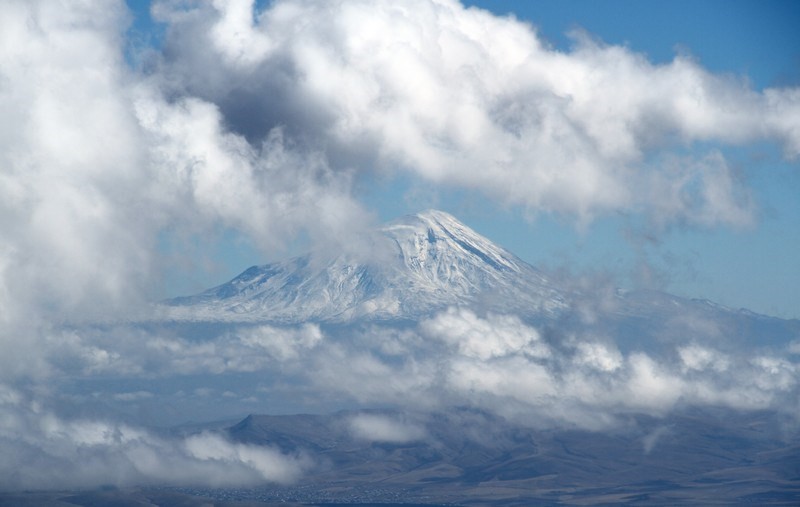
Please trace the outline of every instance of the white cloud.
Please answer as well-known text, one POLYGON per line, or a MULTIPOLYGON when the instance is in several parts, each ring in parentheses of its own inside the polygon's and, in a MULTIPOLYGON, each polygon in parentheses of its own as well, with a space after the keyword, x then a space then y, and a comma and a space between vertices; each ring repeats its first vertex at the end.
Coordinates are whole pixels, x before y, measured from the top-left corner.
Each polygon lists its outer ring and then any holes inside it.
MULTIPOLYGON (((130 77, 122 59, 120 35, 127 17, 123 3, 107 2, 103 9, 90 2, 68 6, 50 1, 11 1, 0 6, 0 118, 0 235, 4 239, 0 251, 0 349, 0 374, 3 378, 38 377, 49 374, 45 357, 51 344, 41 338, 53 332, 51 323, 124 314, 141 303, 150 289, 151 271, 157 262, 152 255, 155 237, 149 233, 158 225, 159 215, 146 213, 150 173, 140 151, 138 126, 126 92, 126 82, 130 77)), ((106 360, 101 350, 85 350, 99 364, 106 360)))
POLYGON ((406 443, 420 440, 425 437, 425 431, 421 426, 401 420, 399 421, 383 415, 365 413, 361 413, 350 418, 348 422, 350 430, 355 437, 374 442, 399 443, 406 443))
POLYGON ((323 339, 323 335, 318 325, 308 323, 296 328, 277 328, 265 325, 242 329, 237 333, 237 337, 243 345, 265 349, 269 354, 280 360, 295 359, 305 350, 311 349, 318 345, 323 339))
MULTIPOLYGON (((363 223, 366 215, 350 195, 350 177, 345 173, 331 174, 324 156, 314 150, 294 151, 277 128, 253 146, 238 134, 229 132, 216 104, 192 96, 166 98, 158 75, 138 75, 125 64, 123 34, 129 18, 124 2, 84 2, 76 6, 44 1, 23 2, 14 0, 0 5, 0 30, 4 42, 0 55, 0 187, 0 304, 3 308, 0 332, 3 377, 47 375, 47 343, 41 343, 52 322, 122 319, 146 310, 144 303, 162 290, 164 270, 175 268, 159 243, 167 233, 174 248, 200 252, 191 244, 202 244, 220 228, 236 229, 267 250, 282 246, 303 229, 320 241, 346 241, 347 231, 363 223)), ((100 370, 116 360, 89 346, 81 353, 100 370)))
POLYGON ((782 358, 763 356, 759 356, 752 359, 751 364, 756 367, 754 378, 752 379, 756 386, 765 391, 770 391, 774 390, 783 391, 787 391, 797 385, 797 378, 798 366, 794 363, 782 358))
POLYGON ((187 437, 183 444, 189 456, 198 460, 213 463, 220 467, 230 466, 236 468, 243 465, 260 475, 260 479, 265 481, 286 483, 293 482, 301 476, 303 470, 309 463, 306 459, 290 458, 271 448, 230 442, 218 434, 207 433, 187 437))
POLYGON ((719 153, 663 163, 646 162, 648 153, 660 153, 695 142, 741 143, 770 138, 782 143, 788 157, 798 156, 798 93, 794 89, 753 91, 741 80, 713 75, 687 56, 677 56, 670 64, 654 65, 627 48, 605 45, 576 34, 576 49, 567 54, 546 47, 528 25, 449 1, 416 0, 410 3, 356 1, 332 5, 317 1, 279 1, 254 16, 243 1, 196 8, 189 14, 173 10, 164 16, 173 23, 167 45, 170 52, 162 68, 177 90, 217 103, 233 129, 259 140, 278 124, 308 147, 324 147, 333 168, 402 168, 434 182, 483 190, 504 202, 523 205, 532 211, 560 211, 587 221, 598 214, 615 211, 643 211, 661 222, 681 221, 699 225, 748 224, 753 220, 753 202, 719 153), (243 111, 258 111, 259 120, 241 115, 243 111), (208 44, 191 44, 189 39, 205 40, 208 44), (208 47, 219 59, 210 59, 208 47))
POLYGON ((204 433, 181 438, 163 437, 129 425, 96 419, 70 419, 57 416, 23 394, 17 392, 0 401, 0 450, 0 485, 4 488, 91 488, 111 484, 121 486, 151 484, 189 485, 218 487, 227 486, 252 486, 271 482, 286 483, 297 479, 313 464, 308 457, 285 455, 268 447, 241 444, 228 441, 218 434, 204 433))
POLYGON ((317 324, 305 324, 297 327, 276 327, 268 325, 244 326, 232 329, 218 336, 203 340, 193 340, 180 337, 172 337, 157 335, 147 336, 144 343, 145 351, 133 350, 128 353, 138 355, 138 360, 149 364, 151 374, 165 375, 178 374, 194 374, 208 372, 218 374, 238 372, 252 372, 268 369, 272 366, 280 365, 285 369, 290 369, 294 363, 314 357, 309 353, 324 340, 324 335, 317 324))
POLYGON ((335 343, 319 349, 312 362, 306 371, 317 389, 323 392, 334 392, 343 393, 361 402, 397 403, 403 405, 432 406, 436 400, 435 394, 440 380, 438 366, 423 358, 417 359, 411 355, 398 360, 385 360, 375 351, 343 343, 335 343))
POLYGON ((725 371, 729 366, 729 362, 725 355, 717 351, 694 344, 678 348, 678 353, 683 363, 684 369, 693 370, 703 370, 710 368, 719 372, 725 371))
POLYGON ((524 324, 518 317, 510 315, 497 315, 489 314, 484 320, 469 310, 452 308, 420 323, 420 329, 424 335, 440 340, 454 347, 463 355, 483 360, 515 354, 523 354, 539 358, 549 357, 550 353, 548 346, 541 341, 537 330, 524 324))
POLYGON ((627 405, 638 408, 653 409, 660 411, 670 409, 681 397, 685 389, 685 383, 683 379, 673 374, 646 354, 642 353, 633 353, 627 359, 630 370, 630 374, 626 387, 627 392, 621 395, 631 397, 623 402, 627 405))
POLYGON ((449 365, 448 386, 458 394, 470 400, 472 394, 476 394, 479 401, 481 396, 487 394, 501 399, 506 398, 521 402, 531 407, 549 404, 552 396, 556 396, 559 387, 548 368, 530 361, 523 357, 518 356, 500 359, 490 362, 486 362, 469 359, 453 358, 449 365))
POLYGON ((98 316, 110 309, 116 309, 124 292, 140 293, 143 288, 138 281, 153 263, 146 251, 152 244, 146 233, 155 217, 140 212, 139 193, 148 186, 148 172, 138 150, 138 128, 125 92, 126 75, 118 45, 125 12, 117 3, 95 12, 90 2, 70 8, 49 2, 12 2, 4 4, 0 31, 8 38, 0 55, 0 105, 5 127, 0 134, 2 176, 0 180, 0 223, 9 249, 4 252, 3 293, 15 286, 14 297, 2 302, 5 309, 32 304, 39 312, 51 307, 66 314, 78 311, 98 316))
POLYGON ((615 347, 595 342, 587 342, 578 342, 576 345, 577 352, 576 357, 576 362, 604 372, 612 372, 620 368, 623 364, 623 359, 621 354, 615 347))
POLYGON ((332 339, 324 346, 316 350, 315 367, 307 372, 317 388, 343 394, 363 403, 394 403, 426 409, 468 405, 483 408, 539 426, 570 424, 585 428, 600 429, 616 424, 619 413, 640 412, 661 416, 680 405, 723 406, 745 410, 772 408, 799 416, 798 408, 789 393, 796 392, 797 365, 790 361, 744 351, 723 353, 699 343, 678 344, 672 352, 650 353, 634 350, 622 352, 611 339, 553 336, 549 339, 563 343, 546 347, 547 354, 531 354, 528 348, 545 344, 538 334, 515 318, 493 315, 483 319, 468 311, 450 309, 421 322, 414 333, 405 328, 400 332, 373 327, 358 340, 332 339), (387 351, 383 344, 385 335, 399 341, 387 351), (399 344, 401 355, 393 353, 399 344))

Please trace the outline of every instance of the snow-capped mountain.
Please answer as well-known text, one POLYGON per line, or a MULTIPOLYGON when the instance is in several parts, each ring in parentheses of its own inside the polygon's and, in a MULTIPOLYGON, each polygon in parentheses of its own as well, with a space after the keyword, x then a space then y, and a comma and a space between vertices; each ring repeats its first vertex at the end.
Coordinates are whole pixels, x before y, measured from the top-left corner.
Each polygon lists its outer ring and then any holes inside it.
POLYGON ((275 263, 251 267, 229 282, 194 296, 172 299, 169 304, 172 317, 215 320, 270 321, 294 322, 310 320, 329 321, 345 321, 358 318, 388 319, 414 319, 451 305, 468 305, 489 310, 546 316, 558 314, 567 307, 566 294, 556 289, 546 275, 469 228, 445 212, 430 210, 393 221, 363 237, 359 247, 331 258, 317 252, 275 263))

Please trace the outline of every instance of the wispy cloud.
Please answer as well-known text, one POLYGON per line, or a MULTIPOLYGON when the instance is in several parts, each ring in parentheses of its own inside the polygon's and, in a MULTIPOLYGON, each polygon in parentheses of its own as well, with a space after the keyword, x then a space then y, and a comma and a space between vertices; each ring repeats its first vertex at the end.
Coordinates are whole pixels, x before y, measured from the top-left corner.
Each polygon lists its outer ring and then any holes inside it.
POLYGON ((358 414, 349 419, 349 427, 352 434, 358 438, 373 442, 400 443, 406 443, 421 440, 426 436, 425 431, 420 425, 386 416, 386 415, 365 413, 358 414))

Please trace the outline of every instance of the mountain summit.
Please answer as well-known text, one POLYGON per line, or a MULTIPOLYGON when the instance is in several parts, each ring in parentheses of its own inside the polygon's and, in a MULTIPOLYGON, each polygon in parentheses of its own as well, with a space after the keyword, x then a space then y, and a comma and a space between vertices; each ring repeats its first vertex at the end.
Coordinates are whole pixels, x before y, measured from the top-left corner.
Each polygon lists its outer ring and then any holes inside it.
POLYGON ((506 250, 494 244, 445 212, 430 210, 403 217, 363 236, 359 246, 332 258, 317 252, 275 263, 251 267, 229 282, 194 296, 177 298, 169 302, 176 317, 218 320, 232 320, 294 322, 313 320, 324 321, 347 321, 360 318, 384 320, 415 319, 446 307, 468 305, 488 309, 543 315, 556 313, 565 306, 564 295, 555 288, 545 275, 506 250))

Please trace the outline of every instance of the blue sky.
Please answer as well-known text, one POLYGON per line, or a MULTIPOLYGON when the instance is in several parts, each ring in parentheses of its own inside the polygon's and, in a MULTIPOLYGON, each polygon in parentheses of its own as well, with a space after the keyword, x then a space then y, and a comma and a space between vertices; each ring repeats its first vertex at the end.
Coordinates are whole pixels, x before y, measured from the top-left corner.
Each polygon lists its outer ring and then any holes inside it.
MULTIPOLYGON (((721 149, 755 199, 757 221, 744 227, 724 225, 702 226, 673 225, 654 234, 635 212, 598 216, 587 227, 576 223, 573 217, 547 212, 530 215, 522 207, 500 204, 477 191, 446 187, 431 187, 425 179, 410 175, 365 180, 359 188, 359 199, 383 220, 428 207, 439 207, 451 212, 479 231, 535 265, 586 275, 613 275, 620 285, 631 288, 654 288, 784 317, 800 318, 800 262, 800 174, 797 160, 787 161, 776 144, 767 141, 741 146, 695 142, 678 148, 685 153, 701 154, 711 149, 721 149)), ((555 49, 569 54, 576 42, 570 34, 581 29, 603 44, 624 46, 656 65, 668 64, 679 54, 688 55, 709 72, 745 81, 753 90, 796 86, 800 81, 800 33, 796 29, 800 16, 800 6, 790 1, 753 2, 749 1, 665 2, 610 1, 592 2, 575 0, 534 2, 478 1, 466 3, 503 16, 511 15, 534 26, 538 35, 555 49)), ((297 251, 292 248, 265 255, 244 238, 224 233, 228 241, 214 246, 215 269, 194 274, 186 272, 175 275, 165 293, 191 291, 226 280, 248 265, 297 251)), ((130 2, 137 15, 132 32, 155 45, 162 43, 163 26, 148 23, 147 2, 130 2)))

